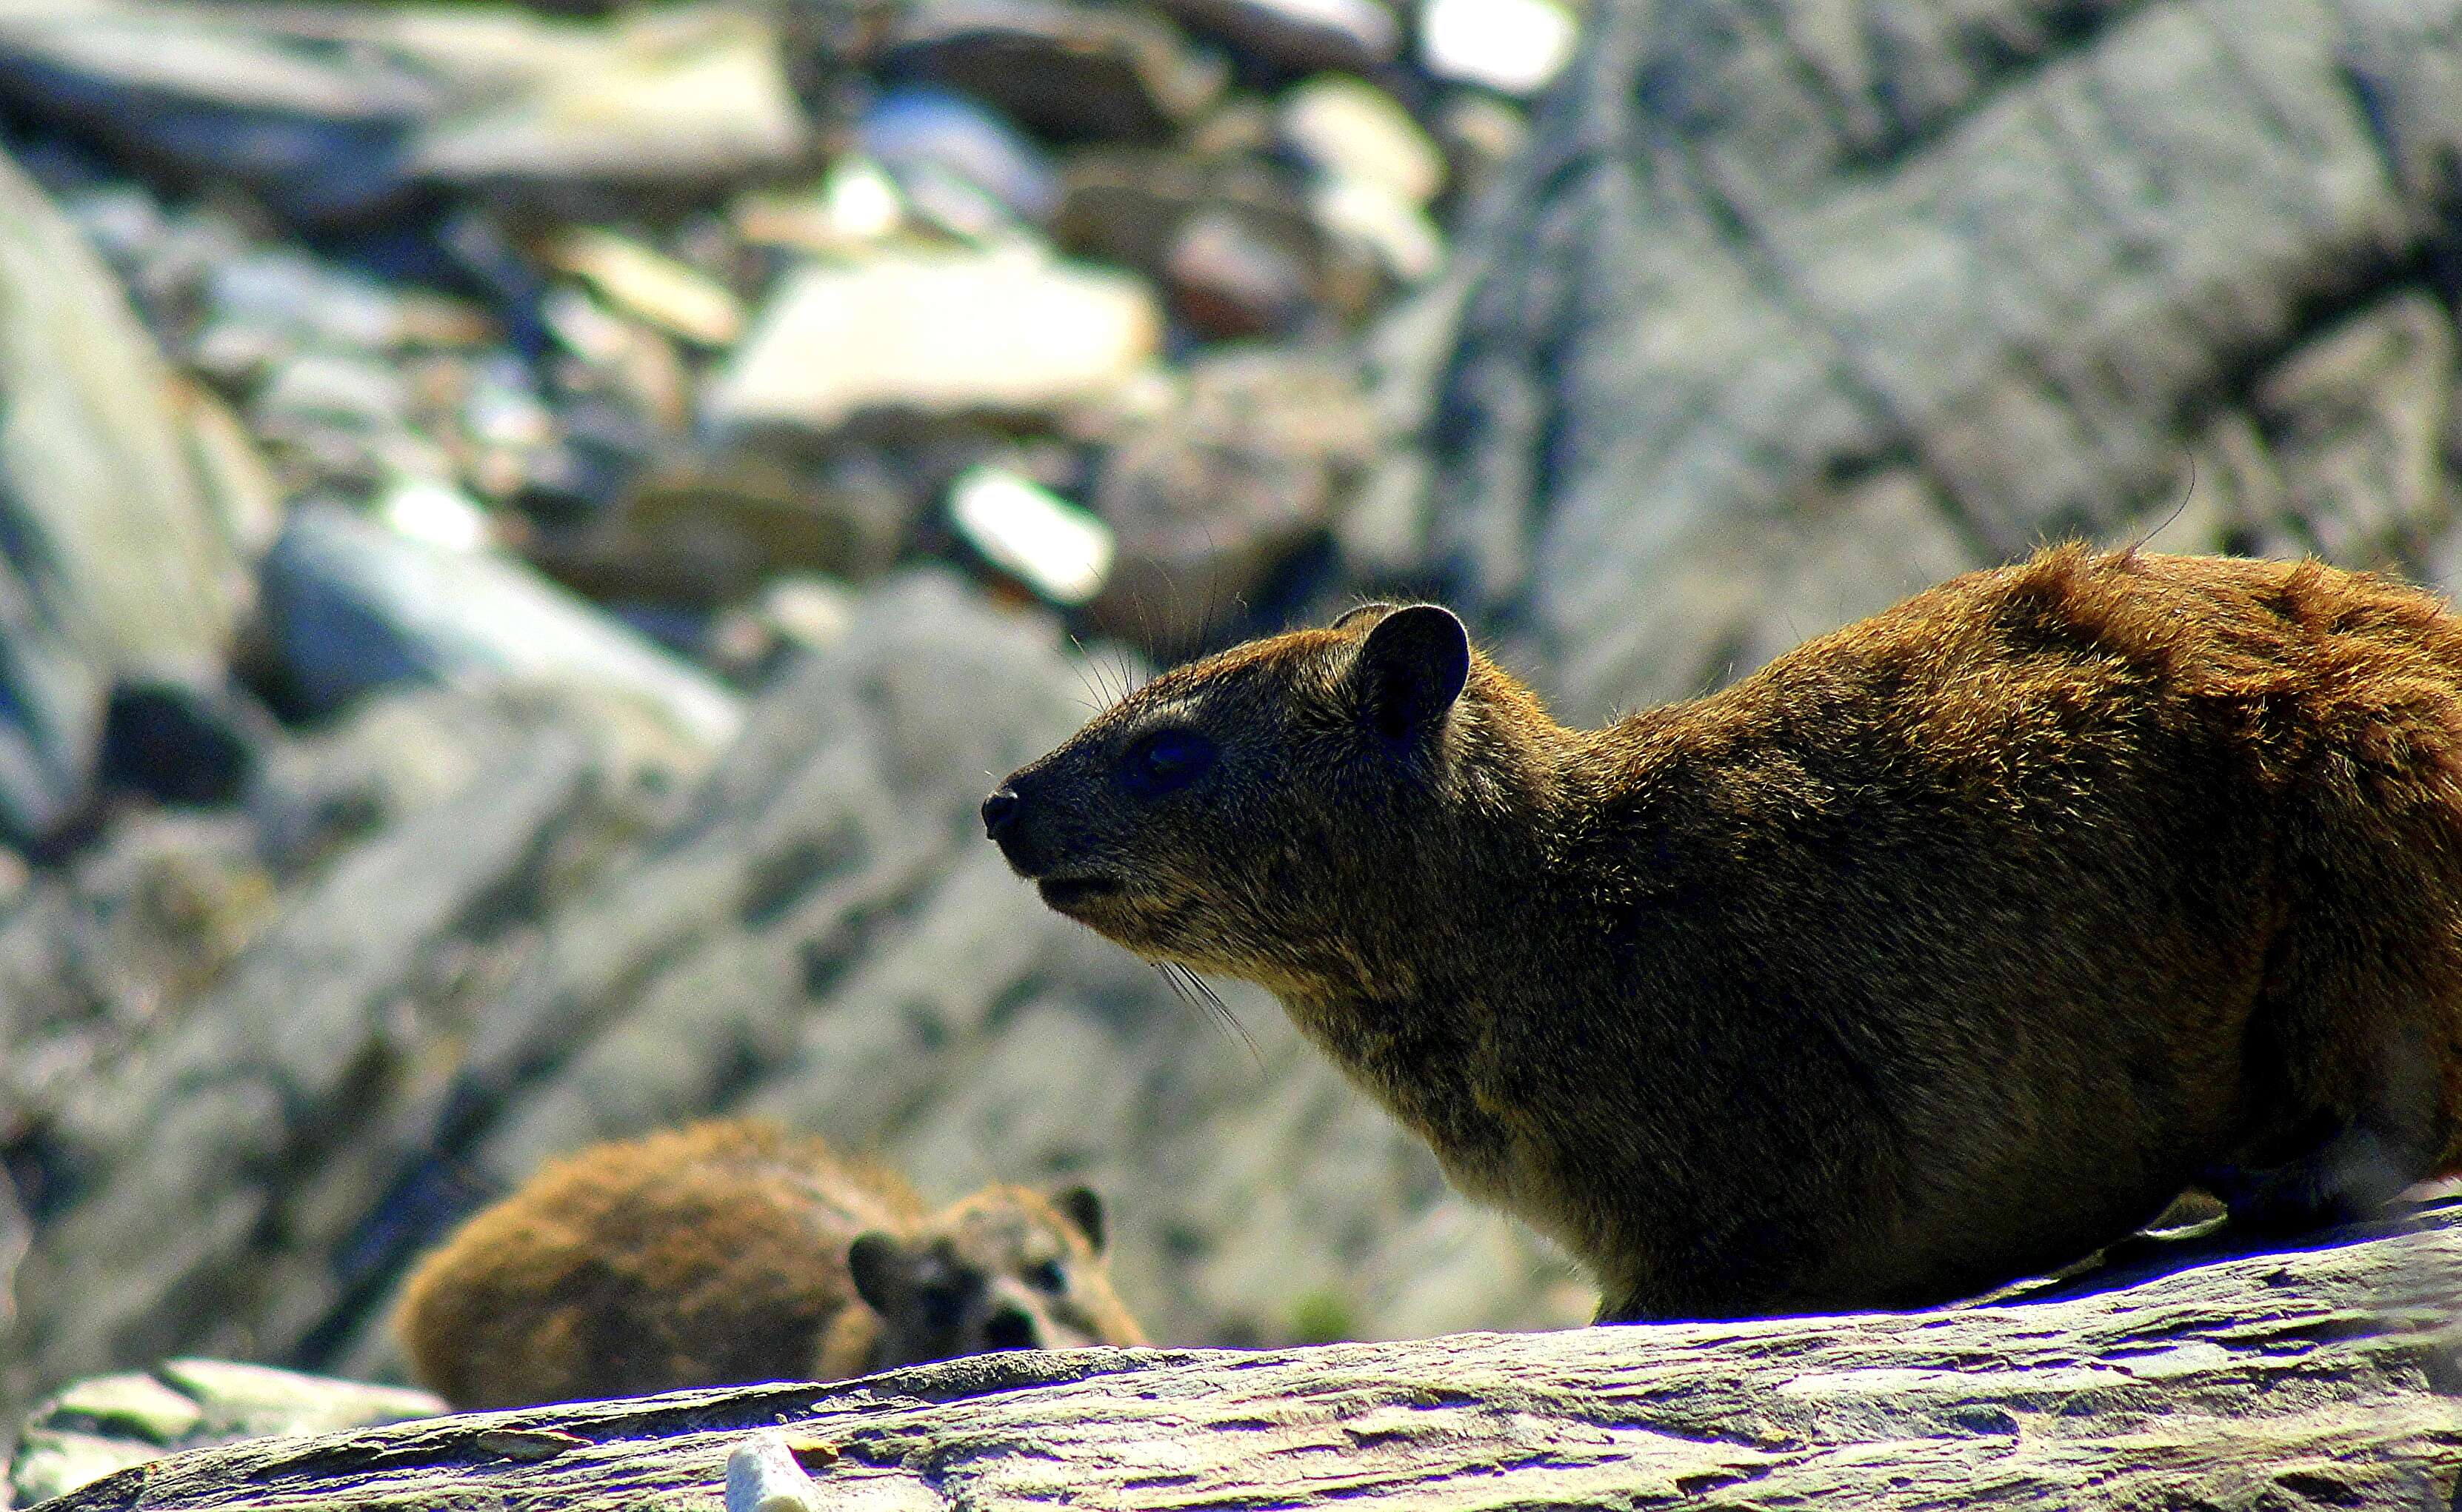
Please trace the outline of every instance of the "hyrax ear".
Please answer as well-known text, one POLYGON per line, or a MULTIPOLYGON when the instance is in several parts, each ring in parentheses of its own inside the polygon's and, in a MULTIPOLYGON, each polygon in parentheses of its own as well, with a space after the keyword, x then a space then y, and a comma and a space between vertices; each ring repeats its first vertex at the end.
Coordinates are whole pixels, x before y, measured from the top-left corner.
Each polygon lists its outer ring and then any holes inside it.
POLYGON ((1062 1213, 1078 1228, 1098 1254, 1105 1246, 1105 1216, 1103 1202, 1098 1194, 1089 1187, 1077 1184, 1052 1194, 1052 1200, 1062 1213))
POLYGON ((1424 604, 1395 609, 1371 628, 1361 646, 1353 675, 1362 721, 1391 746, 1406 747, 1433 730, 1459 696, 1467 680, 1471 651, 1465 626, 1452 612, 1439 605, 1424 604))
POLYGON ((858 1235, 852 1242, 847 1255, 850 1272, 858 1296, 882 1316, 893 1316, 904 1307, 910 1287, 904 1248, 896 1236, 884 1231, 875 1230, 858 1235))

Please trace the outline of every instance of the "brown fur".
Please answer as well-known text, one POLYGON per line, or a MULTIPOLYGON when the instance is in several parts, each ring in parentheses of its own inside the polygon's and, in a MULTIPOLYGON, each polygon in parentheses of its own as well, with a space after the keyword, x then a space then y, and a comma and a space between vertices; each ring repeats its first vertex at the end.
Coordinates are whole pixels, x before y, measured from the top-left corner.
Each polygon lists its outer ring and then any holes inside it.
POLYGON ((476 1216, 413 1271, 396 1322, 420 1379, 461 1409, 504 1407, 780 1379, 833 1379, 992 1349, 1143 1343, 1142 1334, 1112 1290, 1100 1260, 1100 1206, 1080 1188, 1052 1199, 1015 1186, 990 1186, 934 1216, 896 1172, 755 1122, 720 1121, 593 1147, 549 1165, 510 1197, 476 1216))
POLYGON ((1557 1237, 1597 1272, 1608 1320, 1931 1304, 2074 1258, 2137 1225, 2202 1178, 2248 1220, 2289 1224, 2374 1204, 2411 1179, 2462 1159, 2462 624, 2419 591, 2321 565, 2098 552, 2073 546, 1950 582, 1788 654, 1726 690, 1587 731, 1559 726, 1514 679, 1462 648, 1450 615, 1378 606, 1164 674, 1011 780, 985 807, 996 840, 1052 905, 1144 955, 1262 982, 1347 1073, 1430 1142, 1455 1182, 1557 1237), (1217 753, 1194 781, 1143 798, 1136 784, 1156 758, 1156 730, 1196 731, 1217 753))

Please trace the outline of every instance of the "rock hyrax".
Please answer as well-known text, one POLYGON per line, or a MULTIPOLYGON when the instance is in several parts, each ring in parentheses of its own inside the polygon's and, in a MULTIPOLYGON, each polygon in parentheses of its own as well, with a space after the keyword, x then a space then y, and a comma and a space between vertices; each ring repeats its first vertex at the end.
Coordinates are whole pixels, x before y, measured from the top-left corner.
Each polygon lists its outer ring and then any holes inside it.
POLYGON ((720 1121, 590 1148, 550 1165, 509 1197, 474 1217, 413 1271, 396 1323, 420 1379, 462 1410, 505 1407, 771 1380, 828 1379, 993 1350, 1145 1342, 1112 1289, 1100 1260, 1103 1227, 1100 1200, 1081 1187, 1047 1198, 1018 1186, 991 1186, 935 1215, 896 1173, 755 1122, 720 1121))
POLYGON ((2144 1221, 2192 1182, 2210 1185, 2243 1218, 2288 1225, 2371 1204, 2462 1159, 2462 625, 2425 593, 2322 565, 2093 551, 2073 545, 1952 581, 1785 655, 1726 690, 1587 730, 1562 727, 1438 606, 1375 606, 1165 673, 1007 781, 983 808, 991 836, 1050 906, 1146 956, 1263 983, 1323 1051, 1432 1145, 1454 1182, 1558 1238, 1597 1273, 1606 1321, 1932 1304, 2075 1258, 2144 1221))

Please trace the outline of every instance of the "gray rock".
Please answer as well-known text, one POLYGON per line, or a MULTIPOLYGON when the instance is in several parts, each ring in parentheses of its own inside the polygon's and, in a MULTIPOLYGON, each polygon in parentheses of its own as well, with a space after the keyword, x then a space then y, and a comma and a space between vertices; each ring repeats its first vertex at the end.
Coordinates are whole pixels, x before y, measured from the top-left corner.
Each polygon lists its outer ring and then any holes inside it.
POLYGON ((2184 478, 2170 518, 2152 529, 2149 541, 2170 550, 2219 550, 2233 554, 2293 556, 2315 548, 2286 507, 2287 494, 2276 459, 2248 410, 2236 406, 2213 416, 2191 441, 2184 478))
POLYGON ((1264 234, 1233 212, 1219 209, 1199 212, 1181 223, 1164 254, 1162 270, 1176 314, 1201 335, 1223 339, 1272 335, 1289 337, 1306 332, 1318 314, 1311 267, 1302 254, 1264 234))
POLYGON ((1446 100, 1435 111, 1431 125, 1448 159, 1448 173, 1457 205, 1473 203, 1521 154, 1529 140, 1530 123, 1523 111, 1507 101, 1483 94, 1466 91, 1446 100))
POLYGON ((225 1439, 325 1434, 437 1415, 443 1405, 430 1393, 398 1387, 333 1380, 258 1365, 203 1358, 173 1358, 157 1366, 155 1376, 194 1402, 199 1416, 192 1432, 225 1439))
POLYGON ((80 1380, 35 1409, 24 1425, 9 1466, 8 1491, 20 1507, 61 1495, 117 1470, 182 1450, 265 1436, 329 1434, 442 1414, 444 1402, 422 1392, 328 1379, 257 1366, 199 1359, 174 1359, 148 1374, 127 1373, 80 1380))
MULTIPOLYGON (((0 1039, 10 1049, 0 1068, 0 1139, 14 1143, 41 1131, 95 1069, 119 1054, 162 1015, 217 979, 274 913, 274 890, 246 820, 230 813, 137 812, 124 816, 62 866, 21 879, 0 925, 0 1039)), ((25 1233, 12 1222, 14 1201, 0 1203, 0 1272, 11 1268, 25 1233)), ((38 1160, 26 1173, 38 1183, 46 1175, 38 1160)), ((48 1197, 38 1184, 28 1199, 48 1197)))
MULTIPOLYGON (((376 701, 330 732, 287 744, 264 767, 235 836, 260 835, 276 890, 209 980, 176 985, 153 956, 128 962, 160 1005, 85 1038, 87 1061, 31 1108, 23 1143, 54 1177, 17 1289, 24 1312, 10 1361, 18 1399, 74 1377, 198 1350, 378 1373, 400 1369, 382 1328, 388 1287, 413 1255, 476 1204, 575 1144, 721 1110, 759 1111, 898 1160, 930 1191, 955 1195, 990 1179, 1092 1180, 1113 1200, 1116 1274, 1157 1338, 1233 1341, 1576 1320, 1585 1302, 1535 1239, 1451 1196, 1419 1144, 1353 1093, 1259 993, 1225 990, 1239 1033, 1174 997, 1155 972, 1046 910, 981 838, 979 802, 991 780, 1062 737, 1122 665, 1068 657, 1049 618, 993 609, 949 576, 896 577, 853 603, 841 632, 786 660, 736 741, 693 790, 660 795, 574 710, 446 688, 376 701)), ((40 886, 0 936, 0 1005, 24 1013, 13 984, 57 967, 66 904, 40 886)), ((92 1031, 98 1013, 83 989, 57 1011, 92 1031)))
POLYGON ((2434 195, 2422 155, 2451 140, 2459 69, 2447 9, 2247 0, 2219 20, 2182 3, 2087 12, 2057 28, 2032 0, 1941 16, 1866 7, 1851 22, 1773 28, 1723 0, 1601 11, 1529 152, 1477 217, 1458 316, 1418 377, 1434 462, 1414 576, 1444 575, 1497 617, 1523 625, 1543 680, 1577 716, 1696 689, 1769 648, 1882 604, 1913 581, 2074 529, 2127 535, 2124 520, 2174 502, 2193 429, 2238 378, 2305 339, 2313 312, 2417 250, 2434 195), (1819 545, 1871 505, 1875 479, 1920 571, 1829 580, 1819 545), (1825 581, 1817 604, 1790 597, 1809 569, 1825 581))
POLYGON ((1206 155, 1128 148, 1091 149, 1071 157, 1064 170, 1066 195, 1052 230, 1062 245, 1082 254, 1126 264, 1172 289, 1176 313, 1200 331, 1226 335, 1299 325, 1321 313, 1352 324, 1382 299, 1390 287, 1372 258, 1349 255, 1320 216, 1323 191, 1353 181, 1324 181, 1312 195, 1298 175, 1263 160, 1264 130, 1260 118, 1259 143, 1206 155))
MULTIPOLYGON (((271 470, 255 442, 227 405, 200 383, 184 382, 174 385, 173 396, 210 517, 231 551, 245 563, 258 561, 279 532, 286 501, 271 470)), ((254 609, 253 582, 247 584, 241 602, 254 609)))
POLYGON ((421 184, 541 191, 592 187, 705 196, 713 185, 794 163, 806 148, 806 124, 788 85, 777 32, 764 18, 731 7, 696 7, 599 23, 443 8, 234 10, 216 6, 82 0, 66 7, 15 0, 0 12, 0 83, 46 118, 188 176, 239 178, 285 216, 313 224, 361 223, 395 207, 421 184))
POLYGON ((704 653, 708 659, 740 681, 758 684, 773 680, 797 649, 825 649, 837 643, 847 633, 853 617, 853 594, 835 581, 818 575, 788 573, 771 579, 753 601, 736 606, 713 620, 704 653))
POLYGON ((818 572, 859 582, 886 570, 905 543, 918 509, 910 486, 879 456, 863 448, 845 448, 817 463, 757 433, 705 448, 670 450, 604 511, 574 527, 541 530, 525 552, 557 579, 599 598, 714 608, 748 597, 780 572, 818 572))
POLYGON ((1119 540, 1119 562, 1092 614, 1106 630, 1144 646, 1181 647, 1199 639, 1208 622, 1223 623, 1300 545, 1328 529, 1379 452, 1382 431, 1353 365, 1340 358, 1245 351, 1201 360, 1189 373, 1184 397, 1172 409, 1117 441, 1107 458, 1093 503, 1119 540))
POLYGON ((1061 195, 1057 172, 1035 145, 997 114, 962 97, 940 90, 910 86, 887 90, 867 110, 858 128, 860 147, 912 191, 918 180, 936 174, 952 176, 1000 203, 1012 215, 1028 224, 1044 224, 1057 211, 1061 195))
POLYGON ((2342 561, 2394 566, 2412 564, 2454 518, 2446 457, 2456 378, 2454 321, 2443 305, 2421 290, 2401 292, 2320 335, 2263 375, 2252 393, 2254 415, 2271 440, 2283 486, 2282 506, 2321 551, 2342 561))
POLYGON ((411 402, 407 381, 393 364, 376 356, 318 351, 304 353, 279 366, 249 407, 254 427, 269 438, 303 445, 313 444, 315 432, 329 429, 384 437, 406 429, 411 402))
POLYGON ((1163 0, 1163 8, 1192 31, 1221 39, 1237 52, 1261 62, 1293 70, 1370 73, 1396 60, 1402 31, 1393 9, 1383 0, 1163 0))
POLYGON ((213 6, 118 4, 118 0, 16 0, 0 10, 0 79, 14 105, 179 174, 238 178, 285 213, 314 223, 361 220, 398 202, 408 186, 398 149, 411 129, 447 98, 447 88, 400 57, 365 51, 346 54, 213 6))
POLYGON ((348 349, 384 349, 414 346, 472 346, 493 335, 493 323, 474 308, 435 293, 400 289, 319 260, 293 247, 270 247, 215 260, 204 271, 202 294, 210 318, 277 334, 289 339, 348 349))
POLYGON ((464 1034, 458 993, 486 991, 493 957, 520 940, 527 898, 579 886, 643 811, 616 763, 580 722, 559 721, 486 752, 472 780, 304 873, 220 973, 145 1021, 87 1072, 56 1090, 40 1130, 45 1165, 58 1180, 20 1275, 20 1331, 10 1364, 16 1392, 109 1365, 158 1358, 194 1342, 221 1353, 270 1348, 270 1321, 355 1285, 341 1246, 380 1205, 387 1171, 368 1172, 369 1156, 391 1148, 378 1112, 387 1086, 417 1088, 439 1038, 464 1034), (282 1264, 295 1244, 316 1246, 315 1264, 303 1270, 282 1264))
POLYGON ((265 614, 288 674, 313 708, 334 709, 371 689, 408 680, 443 682, 559 680, 621 692, 659 710, 678 733, 715 750, 731 739, 742 718, 734 697, 698 670, 665 653, 512 559, 483 551, 457 551, 404 537, 332 506, 305 506, 297 509, 265 562, 265 614))
POLYGON ((172 402, 169 375, 119 292, 68 223, 12 165, 0 160, 0 385, 9 394, 0 438, 0 688, 9 711, 0 721, 0 833, 23 842, 53 831, 82 802, 91 776, 105 694, 119 673, 149 665, 207 665, 222 657, 246 599, 247 564, 200 483, 188 429, 172 402))
POLYGON ((144 1440, 103 1436, 68 1430, 29 1428, 17 1441, 10 1474, 12 1505, 29 1506, 61 1496, 116 1471, 160 1458, 162 1450, 144 1440))
POLYGON ((2421 289, 2397 290, 2311 335, 2255 377, 2241 400, 2208 417, 2192 438, 2173 497, 2148 528, 2149 539, 2164 548, 2273 555, 2318 552, 2345 563, 2419 574, 2449 587, 2454 582, 2451 485, 2448 475, 2456 372, 2452 321, 2440 302, 2421 289))
POLYGON ((14 571, 0 568, 0 684, 13 707, 0 729, 0 835, 20 846, 52 835, 73 821, 90 790, 107 680, 101 669, 39 607, 14 571))
POLYGON ((581 734, 593 748, 610 788, 654 807, 698 781, 714 754, 641 702, 599 689, 558 683, 510 681, 464 686, 416 685, 371 697, 319 729, 285 743, 260 767, 245 801, 253 853, 281 878, 297 879, 341 853, 376 838, 461 794, 497 770, 507 754, 546 739, 581 734))
POLYGON ((1202 213, 1233 215, 1267 241, 1301 251, 1313 264, 1318 235, 1297 184, 1258 159, 1243 153, 1200 160, 1184 153, 1142 148, 1104 148, 1074 153, 1064 164, 1064 200, 1052 233, 1064 248, 1080 254, 1118 263, 1160 278, 1171 248, 1185 222, 1202 213))
POLYGON ((924 0, 899 14, 877 61, 892 76, 946 86, 984 100, 1029 130, 1063 140, 1158 140, 1191 120, 1220 95, 1226 77, 1219 63, 1193 53, 1171 26, 1138 11, 1057 0, 924 0))

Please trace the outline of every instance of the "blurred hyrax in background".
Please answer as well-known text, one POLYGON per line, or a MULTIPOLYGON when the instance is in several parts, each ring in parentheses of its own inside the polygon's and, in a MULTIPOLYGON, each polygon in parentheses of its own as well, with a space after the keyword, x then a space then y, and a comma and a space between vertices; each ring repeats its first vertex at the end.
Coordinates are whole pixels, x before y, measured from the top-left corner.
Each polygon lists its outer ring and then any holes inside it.
POLYGON ((400 1308, 398 1327, 421 1380, 461 1409, 502 1407, 759 1381, 830 1379, 986 1350, 1145 1342, 1103 1270, 1101 1202, 1082 1186, 1047 1197, 1018 1186, 991 1186, 934 1214, 896 1172, 756 1122, 720 1121, 590 1148, 549 1166, 521 1189, 472 1220, 416 1269, 400 1308))

